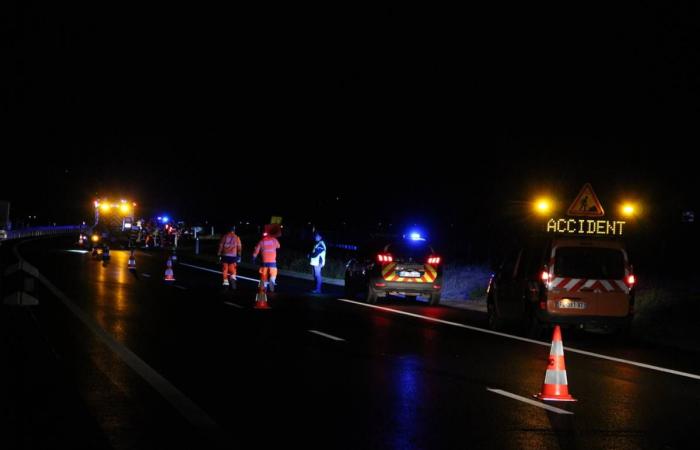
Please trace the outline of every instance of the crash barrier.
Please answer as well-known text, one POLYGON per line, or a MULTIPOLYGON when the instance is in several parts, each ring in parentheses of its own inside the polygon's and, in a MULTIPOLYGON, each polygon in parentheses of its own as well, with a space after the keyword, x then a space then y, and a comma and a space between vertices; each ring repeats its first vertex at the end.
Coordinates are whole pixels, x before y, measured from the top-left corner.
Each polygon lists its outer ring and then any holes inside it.
POLYGON ((7 240, 34 237, 48 236, 75 233, 87 230, 86 226, 74 225, 66 225, 64 226, 54 226, 36 227, 7 231, 7 240))
POLYGON ((3 304, 10 306, 34 306, 39 304, 38 299, 34 296, 35 290, 35 281, 38 276, 38 270, 26 261, 21 261, 9 267, 3 272, 2 291, 3 304))

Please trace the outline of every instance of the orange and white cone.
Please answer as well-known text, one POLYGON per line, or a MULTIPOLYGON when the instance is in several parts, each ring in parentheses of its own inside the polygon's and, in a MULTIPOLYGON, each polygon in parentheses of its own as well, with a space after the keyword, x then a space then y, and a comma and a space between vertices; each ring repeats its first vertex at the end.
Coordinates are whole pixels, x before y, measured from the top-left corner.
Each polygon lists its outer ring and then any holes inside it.
POLYGON ((556 325, 554 329, 549 359, 541 392, 534 397, 548 401, 577 401, 568 393, 568 383, 565 366, 563 344, 561 334, 560 326, 556 325))
POLYGON ((128 260, 128 269, 131 270, 135 270, 136 268, 136 262, 134 254, 134 252, 132 249, 130 256, 128 260))
POLYGON ((174 273, 172 267, 172 262, 170 258, 166 261, 166 268, 164 276, 164 280, 167 281, 175 281, 174 273))
POLYGON ((270 307, 268 304, 268 302, 263 280, 261 280, 259 284, 255 299, 255 303, 254 308, 257 309, 269 309, 270 307))

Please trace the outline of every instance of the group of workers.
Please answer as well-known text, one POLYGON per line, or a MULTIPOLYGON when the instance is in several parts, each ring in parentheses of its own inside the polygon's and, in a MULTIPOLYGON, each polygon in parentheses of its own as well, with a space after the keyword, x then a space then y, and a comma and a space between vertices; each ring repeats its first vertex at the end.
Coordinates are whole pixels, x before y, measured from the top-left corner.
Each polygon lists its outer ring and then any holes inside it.
MULTIPOLYGON (((236 229, 234 225, 220 240, 217 254, 220 259, 222 266, 223 286, 236 289, 237 267, 241 261, 242 253, 242 245, 240 237, 235 233, 236 229)), ((264 288, 273 293, 275 289, 278 271, 277 266, 277 251, 280 247, 279 241, 274 237, 266 233, 256 245, 253 254, 254 264, 260 254, 261 258, 259 272, 264 288)), ((322 294, 322 269, 326 262, 326 246, 319 232, 315 232, 314 237, 315 243, 312 251, 308 256, 310 265, 313 271, 315 287, 311 292, 315 294, 322 294)))

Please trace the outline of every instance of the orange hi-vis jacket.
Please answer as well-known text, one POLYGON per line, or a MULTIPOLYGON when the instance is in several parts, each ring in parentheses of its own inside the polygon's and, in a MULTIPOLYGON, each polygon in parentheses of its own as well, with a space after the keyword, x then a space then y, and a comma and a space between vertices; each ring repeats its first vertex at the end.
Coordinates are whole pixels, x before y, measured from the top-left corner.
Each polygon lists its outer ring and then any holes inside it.
POLYGON ((241 255, 242 246, 240 238, 233 232, 230 232, 223 236, 220 242, 218 252, 220 255, 233 257, 241 255))
POLYGON ((280 248, 279 241, 275 238, 270 236, 266 236, 256 245, 253 256, 255 258, 260 253, 262 253, 262 259, 263 263, 276 263, 276 250, 280 248))

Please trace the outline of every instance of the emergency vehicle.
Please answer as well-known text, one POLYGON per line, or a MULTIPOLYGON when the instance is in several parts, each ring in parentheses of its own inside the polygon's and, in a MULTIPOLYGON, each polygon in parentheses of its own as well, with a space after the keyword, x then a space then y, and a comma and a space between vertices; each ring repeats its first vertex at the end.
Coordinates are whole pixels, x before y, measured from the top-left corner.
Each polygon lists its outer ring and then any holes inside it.
POLYGON ((519 324, 533 336, 538 336, 546 328, 555 324, 576 327, 592 331, 626 331, 633 320, 636 278, 623 240, 629 220, 636 212, 635 206, 627 203, 620 209, 625 220, 604 219, 604 211, 590 184, 586 184, 564 217, 553 216, 547 201, 542 200, 536 203, 536 210, 546 217, 540 233, 527 239, 526 244, 514 249, 504 259, 491 278, 487 290, 487 308, 489 324, 493 329, 500 329, 509 324, 519 324))
POLYGON ((116 201, 111 201, 108 199, 96 199, 94 203, 95 222, 91 239, 92 244, 98 242, 102 244, 116 245, 120 245, 124 247, 130 247, 137 229, 137 223, 134 219, 134 214, 137 204, 123 199, 116 201))
POLYGON ((345 279, 345 294, 352 297, 358 293, 364 294, 367 302, 373 304, 391 294, 399 294, 414 298, 420 295, 428 296, 430 305, 438 305, 441 298, 442 272, 442 259, 420 233, 412 232, 403 237, 386 242, 367 245, 362 255, 352 259, 346 264, 345 279))

